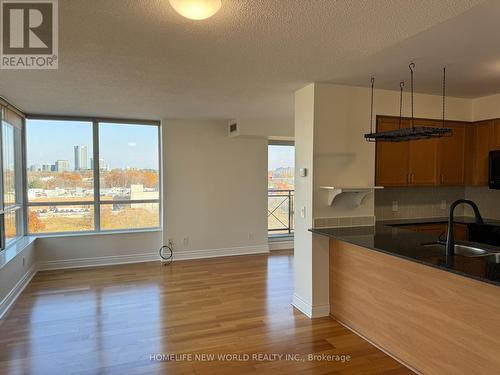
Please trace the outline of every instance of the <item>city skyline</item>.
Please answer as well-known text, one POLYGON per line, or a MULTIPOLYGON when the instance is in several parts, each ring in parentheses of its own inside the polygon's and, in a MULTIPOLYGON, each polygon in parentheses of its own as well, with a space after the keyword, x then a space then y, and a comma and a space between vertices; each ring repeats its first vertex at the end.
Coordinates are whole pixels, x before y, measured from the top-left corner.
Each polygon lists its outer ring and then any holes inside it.
POLYGON ((295 161, 295 150, 294 146, 280 145, 268 145, 268 171, 274 170, 280 168, 294 167, 295 161))
MULTIPOLYGON (((145 169, 158 170, 159 166, 158 155, 158 128, 155 126, 107 123, 99 123, 99 141, 100 159, 106 160, 108 169, 145 169)), ((52 164, 57 160, 67 160, 72 162, 71 169, 75 169, 74 160, 74 145, 87 146, 87 168, 93 153, 92 123, 79 121, 38 120, 28 119, 26 127, 28 148, 27 153, 27 166, 37 165, 52 164)))

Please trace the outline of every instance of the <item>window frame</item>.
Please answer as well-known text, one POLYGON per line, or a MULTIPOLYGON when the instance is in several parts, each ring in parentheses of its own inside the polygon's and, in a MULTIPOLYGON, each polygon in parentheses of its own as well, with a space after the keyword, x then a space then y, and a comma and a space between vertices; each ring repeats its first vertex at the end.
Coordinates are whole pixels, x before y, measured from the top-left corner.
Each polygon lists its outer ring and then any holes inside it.
MULTIPOLYGON (((288 227, 280 229, 280 228, 275 229, 269 228, 269 200, 272 196, 269 194, 287 191, 287 190, 283 190, 269 189, 269 184, 267 194, 268 203, 268 216, 266 221, 267 225, 267 234, 269 239, 284 238, 289 237, 293 237, 295 233, 295 229, 296 225, 294 220, 293 213, 295 210, 295 181, 293 190, 288 190, 288 210, 289 211, 288 218, 288 227), (288 233, 277 233, 280 231, 288 231, 288 233)), ((269 146, 280 146, 293 147, 295 152, 295 140, 285 140, 269 139, 267 147, 267 156, 269 160, 269 146)), ((295 171, 296 165, 294 161, 294 175, 296 178, 295 171)), ((282 197, 287 197, 287 195, 282 195, 282 197)))
POLYGON ((162 168, 162 136, 161 121, 153 120, 119 118, 74 116, 48 115, 41 114, 27 114, 24 123, 23 140, 22 138, 24 155, 23 159, 24 203, 24 234, 42 237, 99 234, 126 233, 156 231, 163 229, 162 201, 163 193, 162 168), (82 121, 92 123, 92 157, 94 161, 92 168, 93 176, 93 189, 94 191, 93 200, 89 201, 45 202, 30 202, 28 199, 28 192, 27 183, 28 179, 27 156, 27 139, 26 120, 82 121), (159 195, 158 199, 153 199, 117 201, 101 201, 100 196, 100 171, 99 160, 100 156, 99 147, 99 123, 110 123, 128 125, 139 125, 156 126, 158 139, 158 175, 159 195), (94 216, 93 220, 94 230, 71 231, 36 233, 29 233, 29 208, 39 206, 66 206, 92 206, 94 211, 94 216), (145 203, 158 203, 159 209, 158 213, 159 217, 159 226, 138 228, 104 229, 101 228, 100 206, 104 204, 114 204, 112 203, 122 204, 145 203))
POLYGON ((24 131, 24 116, 18 113, 18 110, 1 99, 0 104, 0 198, 0 252, 4 250, 16 242, 25 235, 24 214, 24 195, 24 175, 23 171, 24 163, 24 151, 23 147, 24 131), (14 183, 15 201, 7 206, 6 206, 4 193, 5 189, 4 158, 4 122, 13 128, 13 132, 14 170, 14 183), (6 223, 5 216, 10 213, 15 213, 15 218, 16 236, 7 240, 6 231, 6 223), (20 126, 7 121, 7 110, 12 111, 21 118, 21 122, 20 126), (16 167, 21 169, 16 171, 16 167))

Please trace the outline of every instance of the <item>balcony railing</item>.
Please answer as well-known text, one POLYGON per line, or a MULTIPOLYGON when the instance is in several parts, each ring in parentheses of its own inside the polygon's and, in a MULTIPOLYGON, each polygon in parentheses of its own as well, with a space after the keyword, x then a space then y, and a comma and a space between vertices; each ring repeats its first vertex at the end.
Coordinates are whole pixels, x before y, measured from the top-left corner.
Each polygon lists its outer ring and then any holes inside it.
POLYGON ((268 235, 292 234, 294 230, 294 190, 268 190, 268 235))

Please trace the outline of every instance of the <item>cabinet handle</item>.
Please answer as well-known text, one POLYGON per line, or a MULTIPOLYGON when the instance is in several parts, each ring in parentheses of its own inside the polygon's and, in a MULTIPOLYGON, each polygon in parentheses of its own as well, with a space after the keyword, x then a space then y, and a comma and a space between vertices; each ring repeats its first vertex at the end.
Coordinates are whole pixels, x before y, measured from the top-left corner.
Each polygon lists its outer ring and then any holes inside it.
POLYGON ((440 179, 440 183, 443 184, 444 184, 444 176, 445 175, 441 174, 440 179))
POLYGON ((413 184, 414 180, 414 175, 412 172, 410 175, 410 183, 413 184))

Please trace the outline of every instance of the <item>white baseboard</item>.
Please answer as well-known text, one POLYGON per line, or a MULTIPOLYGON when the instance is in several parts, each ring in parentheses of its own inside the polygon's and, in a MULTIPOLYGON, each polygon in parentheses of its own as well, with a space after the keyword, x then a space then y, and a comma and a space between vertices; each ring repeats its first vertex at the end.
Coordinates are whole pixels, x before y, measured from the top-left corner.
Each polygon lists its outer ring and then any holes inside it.
POLYGON ((286 240, 270 240, 269 243, 269 249, 270 251, 279 250, 284 250, 293 249, 294 247, 294 240, 292 239, 288 239, 286 240))
POLYGON ((269 251, 269 247, 266 243, 266 245, 249 246, 214 249, 194 250, 174 251, 174 261, 178 260, 201 259, 205 258, 222 257, 229 256, 246 255, 268 253, 269 251))
POLYGON ((48 261, 42 261, 38 262, 38 270, 42 271, 47 270, 53 270, 73 268, 90 267, 113 265, 147 262, 160 260, 158 252, 152 253, 136 254, 124 255, 108 256, 88 258, 71 259, 48 261))
POLYGON ((314 305, 314 306, 310 304, 294 293, 292 303, 293 306, 310 318, 313 318, 329 316, 330 307, 329 304, 318 305, 314 305))
POLYGON ((21 278, 15 285, 12 289, 4 298, 0 303, 0 319, 4 318, 3 317, 15 302, 24 289, 29 283, 35 275, 37 271, 37 267, 34 263, 30 268, 21 278))
MULTIPOLYGON (((53 270, 75 268, 103 266, 156 261, 160 261, 159 253, 155 252, 153 253, 135 254, 97 257, 89 258, 70 259, 49 261, 42 261, 38 262, 38 270, 42 271, 47 270, 53 270)), ((250 246, 215 249, 176 251, 174 248, 174 261, 179 260, 198 259, 228 256, 268 253, 269 249, 268 245, 263 245, 259 246, 250 246)))

